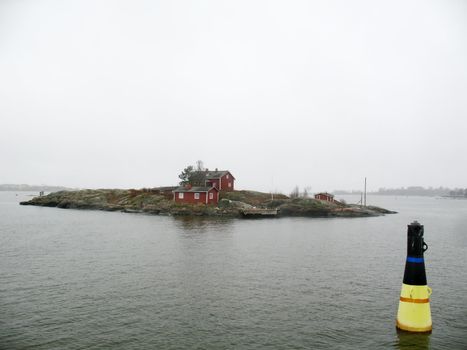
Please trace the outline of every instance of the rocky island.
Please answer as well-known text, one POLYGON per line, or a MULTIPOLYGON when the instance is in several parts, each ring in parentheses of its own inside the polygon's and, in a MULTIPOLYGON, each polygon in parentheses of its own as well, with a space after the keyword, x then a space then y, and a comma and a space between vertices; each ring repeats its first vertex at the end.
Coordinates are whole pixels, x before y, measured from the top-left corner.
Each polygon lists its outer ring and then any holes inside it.
POLYGON ((173 200, 171 189, 164 188, 134 190, 108 189, 65 191, 54 192, 44 196, 39 196, 27 201, 21 202, 20 205, 30 205, 71 209, 84 209, 138 213, 181 216, 212 216, 241 217, 242 211, 255 208, 270 209, 276 209, 279 217, 365 217, 396 213, 389 210, 373 206, 364 207, 340 202, 328 202, 312 198, 293 198, 280 194, 276 195, 272 198, 271 194, 253 191, 243 191, 220 192, 220 198, 217 206, 212 205, 177 203, 173 200))

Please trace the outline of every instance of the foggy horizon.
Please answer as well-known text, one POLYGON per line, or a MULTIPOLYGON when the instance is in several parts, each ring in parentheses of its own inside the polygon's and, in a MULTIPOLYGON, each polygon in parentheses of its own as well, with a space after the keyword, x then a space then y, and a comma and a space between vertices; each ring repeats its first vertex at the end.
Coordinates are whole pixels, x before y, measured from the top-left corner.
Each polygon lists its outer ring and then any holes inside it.
POLYGON ((213 1, 192 2, 111 1, 64 3, 54 0, 0 2, 0 155, 1 161, 0 184, 38 184, 82 188, 138 188, 176 185, 182 169, 200 159, 208 169, 230 170, 236 178, 235 188, 289 193, 296 185, 314 192, 363 189, 363 180, 367 177, 369 191, 410 186, 464 188, 467 163, 460 157, 467 152, 465 134, 467 127, 467 3, 463 1, 399 1, 379 4, 371 1, 282 2, 278 1, 239 2, 213 1))
MULTIPOLYGON (((358 194, 364 192, 364 184, 362 184, 362 188, 338 188, 321 190, 319 189, 315 189, 311 186, 303 187, 296 185, 290 187, 290 189, 282 190, 265 190, 266 192, 289 195, 289 193, 293 191, 298 187, 299 193, 302 194, 305 190, 309 196, 310 195, 320 192, 327 192, 331 193, 338 192, 345 192, 349 194, 358 194)), ((42 187, 52 187, 74 189, 78 190, 85 189, 131 189, 131 187, 89 187, 65 186, 58 184, 48 184, 44 183, 40 184, 34 183, 2 183, 0 186, 19 186, 42 187)), ((382 190, 391 190, 412 189, 437 190, 442 189, 447 190, 464 189, 464 187, 456 187, 452 188, 444 186, 419 186, 415 184, 414 185, 395 187, 382 187, 374 188, 367 185, 367 193, 376 193, 382 190)), ((144 187, 133 187, 133 189, 148 188, 167 187, 180 186, 179 182, 176 183, 144 187)), ((240 188, 236 190, 249 190, 254 191, 257 189, 247 188, 240 188)))

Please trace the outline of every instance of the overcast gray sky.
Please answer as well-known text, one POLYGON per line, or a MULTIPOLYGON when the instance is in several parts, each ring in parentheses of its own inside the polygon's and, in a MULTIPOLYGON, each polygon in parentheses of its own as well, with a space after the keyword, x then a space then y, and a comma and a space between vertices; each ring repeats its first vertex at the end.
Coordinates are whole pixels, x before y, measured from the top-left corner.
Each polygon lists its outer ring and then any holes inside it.
POLYGON ((289 192, 295 185, 311 187, 312 191, 361 188, 366 175, 370 189, 413 185, 467 187, 467 1, 397 1, 222 1, 124 1, 0 0, 0 183, 50 184, 77 187, 141 187, 176 184, 181 169, 201 158, 208 168, 229 169, 237 179, 236 188, 289 192))

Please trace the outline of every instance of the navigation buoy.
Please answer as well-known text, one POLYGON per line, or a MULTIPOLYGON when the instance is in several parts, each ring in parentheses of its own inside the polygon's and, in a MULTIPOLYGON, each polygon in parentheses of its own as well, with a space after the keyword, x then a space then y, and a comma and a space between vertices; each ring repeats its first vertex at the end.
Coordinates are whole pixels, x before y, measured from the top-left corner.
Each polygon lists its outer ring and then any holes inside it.
POLYGON ((396 327, 400 330, 412 332, 432 332, 432 323, 429 299, 432 291, 427 285, 424 260, 424 252, 428 249, 428 245, 423 241, 424 227, 416 221, 408 225, 407 238, 407 257, 396 322, 396 327))

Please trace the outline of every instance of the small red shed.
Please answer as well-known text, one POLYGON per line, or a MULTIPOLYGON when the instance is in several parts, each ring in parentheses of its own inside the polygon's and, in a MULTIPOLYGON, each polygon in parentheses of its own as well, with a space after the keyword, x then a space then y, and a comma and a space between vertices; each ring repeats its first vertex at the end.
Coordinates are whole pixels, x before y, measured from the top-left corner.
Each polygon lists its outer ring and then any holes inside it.
POLYGON ((325 201, 334 203, 335 202, 334 197, 335 196, 331 194, 326 192, 322 192, 324 193, 319 193, 315 194, 314 198, 316 199, 325 201))
POLYGON ((217 205, 219 198, 219 190, 215 187, 211 186, 205 187, 194 187, 188 186, 186 187, 179 187, 173 191, 174 197, 175 202, 183 203, 196 204, 198 203, 203 204, 208 204, 217 205))

